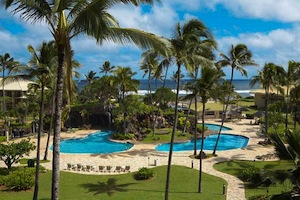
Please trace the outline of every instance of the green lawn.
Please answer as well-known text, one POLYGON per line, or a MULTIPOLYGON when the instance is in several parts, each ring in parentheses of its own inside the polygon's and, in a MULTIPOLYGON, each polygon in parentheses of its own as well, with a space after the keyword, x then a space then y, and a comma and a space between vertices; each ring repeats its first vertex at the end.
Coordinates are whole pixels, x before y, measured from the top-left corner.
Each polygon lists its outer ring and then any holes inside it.
MULTIPOLYGON (((261 169, 261 173, 262 172, 264 177, 270 177, 275 183, 276 184, 268 188, 269 194, 279 194, 283 192, 291 190, 291 183, 288 181, 284 182, 283 184, 279 183, 278 177, 279 179, 280 174, 285 173, 290 169, 294 169, 295 168, 293 162, 289 161, 281 160, 283 161, 254 161, 240 161, 233 161, 235 160, 216 164, 215 163, 214 168, 217 170, 238 177, 242 172, 245 168, 254 166, 257 168, 261 169)), ((252 188, 248 188, 246 184, 246 197, 248 197, 260 194, 266 194, 266 188, 264 187, 252 188)))
MULTIPOLYGON (((67 200, 72 200, 77 199, 88 200, 99 199, 103 200, 107 199, 112 200, 122 200, 126 199, 135 200, 160 200, 164 198, 166 175, 166 166, 160 166, 162 167, 153 168, 155 173, 152 179, 144 181, 136 181, 133 177, 133 173, 118 175, 84 175, 67 172, 61 172, 60 191, 60 199, 67 200)), ((222 185, 227 182, 211 175, 203 174, 203 193, 197 193, 198 183, 198 175, 199 171, 185 167, 179 166, 172 166, 171 175, 171 180, 169 198, 173 200, 191 199, 205 199, 224 200, 225 196, 222 193, 222 185)), ((39 198, 41 200, 48 200, 51 196, 51 171, 46 172, 48 173, 41 174, 41 178, 39 198)), ((32 199, 32 191, 12 192, 0 191, 0 195, 1 199, 10 200, 23 200, 32 199)))

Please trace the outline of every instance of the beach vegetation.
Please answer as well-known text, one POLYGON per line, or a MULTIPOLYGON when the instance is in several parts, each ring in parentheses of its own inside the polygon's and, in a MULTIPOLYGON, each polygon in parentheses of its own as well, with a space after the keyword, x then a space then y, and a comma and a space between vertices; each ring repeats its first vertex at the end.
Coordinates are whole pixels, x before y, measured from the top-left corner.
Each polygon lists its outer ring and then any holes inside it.
POLYGON ((146 180, 152 178, 154 176, 154 172, 153 170, 149 168, 143 167, 144 168, 140 168, 135 174, 134 172, 134 178, 137 180, 146 180))
POLYGON ((247 199, 253 196, 259 195, 272 197, 274 195, 282 194, 292 190, 293 186, 290 177, 291 177, 289 171, 295 170, 295 166, 293 162, 289 160, 269 161, 264 161, 254 160, 250 161, 240 160, 230 160, 232 161, 223 162, 215 164, 214 167, 217 170, 234 176, 238 178, 243 178, 242 174, 247 175, 243 180, 245 185, 245 193, 247 199), (261 179, 261 181, 258 180, 261 179))
POLYGON ((2 143, 0 145, 0 160, 2 160, 4 162, 8 169, 9 170, 11 169, 13 164, 16 163, 18 163, 21 158, 25 155, 29 155, 30 152, 35 149, 35 145, 28 139, 26 140, 22 140, 19 142, 18 143, 12 142, 6 144, 2 143))

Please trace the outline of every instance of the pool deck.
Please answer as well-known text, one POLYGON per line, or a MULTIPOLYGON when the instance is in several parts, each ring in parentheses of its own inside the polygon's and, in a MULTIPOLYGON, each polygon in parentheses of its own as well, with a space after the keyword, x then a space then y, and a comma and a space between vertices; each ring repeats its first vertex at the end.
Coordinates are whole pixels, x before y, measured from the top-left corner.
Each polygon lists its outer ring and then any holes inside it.
MULTIPOLYGON (((258 144, 258 142, 264 140, 255 134, 259 131, 259 125, 250 125, 250 120, 242 119, 241 121, 224 123, 224 125, 233 129, 234 130, 224 131, 224 133, 231 133, 245 136, 249 138, 248 146, 243 149, 239 149, 223 151, 217 151, 218 156, 206 159, 203 160, 203 172, 220 177, 226 180, 228 184, 226 198, 228 200, 245 200, 245 192, 243 182, 233 176, 217 171, 212 167, 216 163, 233 159, 246 160, 255 160, 256 156, 260 156, 274 153, 274 149, 271 147, 265 147, 258 144)), ((109 154, 66 154, 62 153, 60 156, 60 170, 66 170, 68 162, 74 164, 80 163, 83 165, 92 165, 97 169, 91 172, 71 171, 69 172, 89 174, 115 174, 113 173, 102 173, 97 171, 99 165, 105 166, 109 165, 114 166, 123 166, 130 165, 130 171, 136 171, 142 167, 154 167, 156 162, 156 166, 167 165, 168 161, 168 152, 160 152, 155 150, 155 145, 151 144, 142 144, 136 141, 134 147, 124 152, 113 153, 109 154)), ((184 152, 173 152, 172 164, 184 166, 191 168, 192 160, 189 156, 193 154, 193 151, 188 151, 184 152)), ((74 133, 61 133, 61 139, 65 139, 77 137, 83 137, 97 130, 81 130, 74 133)), ((44 152, 46 145, 46 137, 43 137, 41 143, 41 156, 43 159, 44 152)), ((195 169, 199 169, 199 164, 198 160, 193 160, 193 166, 195 169)), ((48 169, 52 169, 52 162, 47 163, 41 164, 48 169)), ((52 161, 52 151, 49 150, 48 159, 52 161)), ((219 124, 221 123, 212 120, 208 120, 205 122, 219 124)), ((35 157, 36 153, 32 151, 30 157, 35 157)), ((0 166, 3 167, 4 163, 0 161, 0 166)), ((212 151, 204 151, 209 153, 212 151)), ((217 186, 221 188, 223 186, 217 186)))

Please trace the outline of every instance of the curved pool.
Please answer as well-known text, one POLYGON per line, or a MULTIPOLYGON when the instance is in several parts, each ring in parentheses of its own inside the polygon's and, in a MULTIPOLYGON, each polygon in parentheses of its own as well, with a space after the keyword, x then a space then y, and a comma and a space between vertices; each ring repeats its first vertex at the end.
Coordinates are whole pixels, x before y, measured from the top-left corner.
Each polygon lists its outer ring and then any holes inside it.
MULTIPOLYGON (((227 134, 221 134, 217 149, 218 150, 225 150, 238 149, 246 147, 248 143, 249 139, 250 138, 244 137, 246 136, 227 134)), ((178 143, 174 143, 173 147, 173 151, 185 151, 194 150, 194 141, 190 141, 188 142, 178 143)), ((215 145, 218 134, 214 134, 209 136, 204 139, 204 150, 213 150, 215 145)), ((170 147, 170 143, 164 143, 166 144, 161 144, 157 145, 155 149, 158 151, 169 151, 170 147)), ((197 150, 200 150, 201 146, 201 139, 197 139, 197 150)))
MULTIPOLYGON (((89 135, 83 138, 68 139, 66 140, 61 141, 60 146, 60 152, 63 153, 74 153, 81 154, 79 153, 96 154, 104 154, 118 152, 124 151, 130 149, 134 145, 130 143, 121 143, 110 141, 108 136, 112 134, 112 131, 99 131, 97 132, 89 135)), ((53 147, 51 147, 52 151, 53 147)))

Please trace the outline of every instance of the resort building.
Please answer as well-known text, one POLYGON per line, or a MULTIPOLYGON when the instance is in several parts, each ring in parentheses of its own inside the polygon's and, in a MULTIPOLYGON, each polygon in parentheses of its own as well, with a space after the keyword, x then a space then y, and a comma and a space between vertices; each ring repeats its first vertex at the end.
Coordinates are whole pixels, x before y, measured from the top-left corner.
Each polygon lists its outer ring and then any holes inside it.
POLYGON ((10 97, 11 99, 10 101, 6 102, 6 105, 7 109, 14 107, 14 106, 19 103, 24 96, 28 90, 28 85, 35 82, 24 80, 6 81, 5 80, 4 87, 2 85, 2 78, 0 78, 0 98, 2 102, 3 93, 3 89, 4 89, 6 98, 7 97, 10 97))
MULTIPOLYGON (((264 108, 265 106, 265 90, 263 89, 257 89, 259 90, 254 90, 249 93, 254 95, 255 102, 255 106, 258 108, 264 108)), ((270 88, 269 97, 269 104, 279 101, 283 101, 284 99, 284 95, 280 94, 279 91, 271 89, 270 88)))

